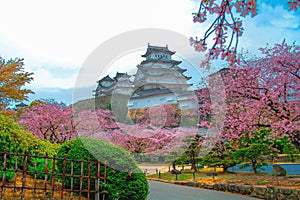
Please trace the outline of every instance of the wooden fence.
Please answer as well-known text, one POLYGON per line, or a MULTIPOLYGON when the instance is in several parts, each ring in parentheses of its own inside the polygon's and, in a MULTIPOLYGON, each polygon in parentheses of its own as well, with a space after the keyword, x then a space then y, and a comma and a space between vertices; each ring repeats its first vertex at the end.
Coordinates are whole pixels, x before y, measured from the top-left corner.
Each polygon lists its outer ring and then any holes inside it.
POLYGON ((100 183, 106 183, 106 164, 99 161, 83 160, 85 159, 77 160, 63 158, 49 157, 47 154, 44 156, 29 155, 28 153, 20 154, 5 152, 0 152, 0 199, 12 198, 29 199, 55 199, 99 199, 105 199, 104 188, 100 188, 100 183), (58 173, 57 166, 58 161, 63 166, 58 173), (73 167, 80 165, 80 173, 76 174, 77 170, 73 167))

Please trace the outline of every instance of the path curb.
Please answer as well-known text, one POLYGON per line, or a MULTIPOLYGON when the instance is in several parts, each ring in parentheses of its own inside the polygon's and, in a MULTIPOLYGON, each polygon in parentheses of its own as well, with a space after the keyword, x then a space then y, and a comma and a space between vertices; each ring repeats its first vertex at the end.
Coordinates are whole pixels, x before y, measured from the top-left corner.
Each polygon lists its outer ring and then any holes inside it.
POLYGON ((288 199, 293 200, 300 200, 300 190, 293 189, 287 188, 282 188, 271 186, 264 187, 248 185, 244 185, 229 183, 225 183, 205 184, 197 182, 177 181, 168 181, 160 179, 154 178, 148 178, 148 180, 157 181, 167 183, 175 184, 184 186, 195 187, 213 190, 234 193, 244 195, 251 197, 270 200, 284 200, 288 199))

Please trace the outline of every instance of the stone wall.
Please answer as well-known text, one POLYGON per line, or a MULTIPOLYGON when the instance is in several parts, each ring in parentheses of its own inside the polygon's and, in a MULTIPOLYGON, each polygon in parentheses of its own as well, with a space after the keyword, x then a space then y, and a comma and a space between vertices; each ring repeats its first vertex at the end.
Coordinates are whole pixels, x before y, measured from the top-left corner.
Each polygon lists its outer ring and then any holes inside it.
POLYGON ((262 199, 273 200, 282 200, 291 199, 296 200, 300 199, 300 191, 287 188, 280 188, 271 186, 263 187, 247 185, 243 185, 226 183, 217 183, 215 184, 205 184, 204 183, 203 188, 208 189, 212 189, 220 191, 225 191, 234 193, 238 193, 249 196, 262 199))

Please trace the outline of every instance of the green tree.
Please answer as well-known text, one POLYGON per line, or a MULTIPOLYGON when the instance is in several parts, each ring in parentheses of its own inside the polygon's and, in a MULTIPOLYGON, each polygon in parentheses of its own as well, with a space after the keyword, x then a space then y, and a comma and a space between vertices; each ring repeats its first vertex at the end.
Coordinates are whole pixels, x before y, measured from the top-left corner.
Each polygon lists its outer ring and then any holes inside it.
POLYGON ((269 164, 266 161, 265 156, 272 155, 276 155, 279 151, 273 147, 272 146, 273 141, 271 139, 267 139, 268 135, 270 135, 271 132, 269 130, 261 129, 254 133, 250 133, 240 139, 240 148, 235 151, 234 154, 234 158, 238 160, 239 160, 240 163, 243 162, 241 168, 244 168, 250 166, 255 173, 257 173, 257 170, 269 164), (250 135, 253 134, 252 136, 250 135))
POLYGON ((274 143, 274 147, 278 149, 280 154, 287 154, 288 156, 288 160, 293 162, 297 159, 297 155, 300 153, 296 146, 292 143, 288 137, 283 137, 285 138, 276 139, 274 143))
POLYGON ((32 77, 33 73, 25 72, 24 69, 24 64, 23 59, 19 59, 19 58, 14 59, 6 60, 1 57, 0 58, 0 113, 9 114, 9 111, 7 111, 7 108, 10 103, 20 101, 27 100, 27 94, 32 93, 34 92, 30 90, 22 87, 27 83, 30 83, 33 79, 32 77))
POLYGON ((211 167, 223 167, 225 173, 226 172, 227 172, 229 167, 232 167, 239 163, 239 160, 235 159, 234 155, 234 151, 232 147, 231 147, 229 143, 224 143, 215 146, 210 153, 206 154, 201 160, 201 164, 211 167))
POLYGON ((185 141, 188 145, 187 150, 177 159, 175 163, 181 163, 187 162, 191 163, 191 169, 193 169, 196 173, 197 169, 196 165, 200 160, 200 159, 199 155, 201 146, 203 139, 204 138, 200 135, 199 134, 192 136, 187 136, 189 137, 185 138, 185 141))

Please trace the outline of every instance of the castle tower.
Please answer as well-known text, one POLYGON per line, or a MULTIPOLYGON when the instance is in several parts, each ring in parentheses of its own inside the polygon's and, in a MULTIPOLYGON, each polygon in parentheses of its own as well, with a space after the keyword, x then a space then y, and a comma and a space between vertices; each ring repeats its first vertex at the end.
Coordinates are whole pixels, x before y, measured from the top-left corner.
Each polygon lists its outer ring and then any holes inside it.
POLYGON ((181 61, 173 60, 172 57, 175 53, 174 51, 170 51, 166 45, 166 47, 152 46, 148 44, 147 52, 141 56, 146 59, 140 63, 137 67, 138 69, 133 83, 135 88, 132 96, 128 104, 129 109, 145 108, 163 104, 178 104, 179 109, 192 109, 196 105, 192 105, 191 101, 193 100, 194 96, 194 92, 188 90, 192 84, 186 83, 192 77, 188 77, 183 74, 186 70, 179 67, 178 65, 181 64, 181 61))
POLYGON ((133 84, 130 79, 131 76, 126 73, 121 73, 117 72, 115 78, 114 76, 115 83, 116 81, 115 87, 113 93, 114 94, 119 94, 129 96, 131 96, 133 91, 133 84))
POLYGON ((102 80, 97 81, 98 85, 95 91, 94 90, 95 94, 95 97, 99 97, 106 96, 112 94, 113 88, 114 90, 115 83, 116 83, 114 79, 113 79, 108 75, 101 79, 102 80))

